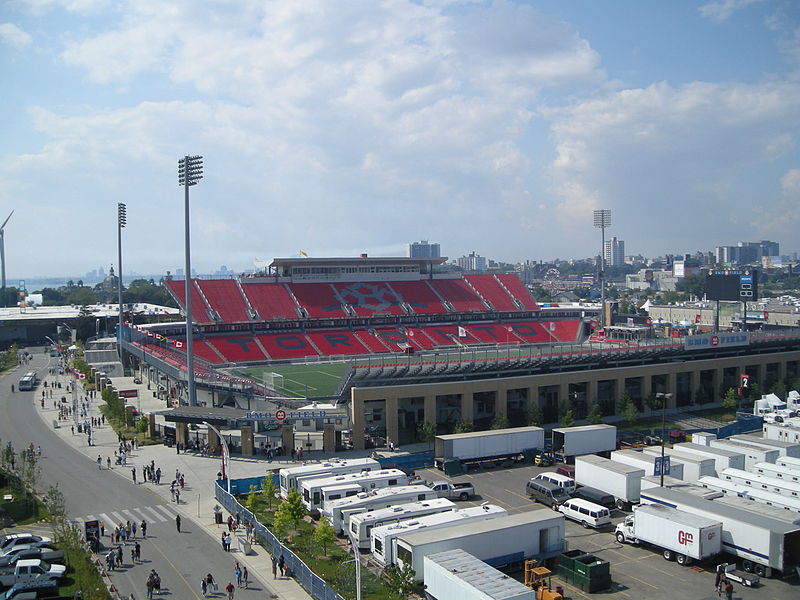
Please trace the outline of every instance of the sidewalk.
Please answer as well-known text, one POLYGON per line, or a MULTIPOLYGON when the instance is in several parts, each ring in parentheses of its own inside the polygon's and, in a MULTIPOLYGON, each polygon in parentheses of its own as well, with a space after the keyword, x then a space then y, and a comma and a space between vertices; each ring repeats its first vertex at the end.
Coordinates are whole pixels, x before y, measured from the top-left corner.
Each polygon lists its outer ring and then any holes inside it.
MULTIPOLYGON (((71 407, 72 394, 66 391, 66 383, 72 379, 66 375, 43 375, 42 383, 35 392, 35 405, 45 425, 94 463, 101 454, 105 470, 106 457, 111 457, 112 471, 132 486, 131 468, 136 467, 138 481, 142 482, 143 466, 153 461, 162 471, 161 484, 139 483, 166 501, 185 518, 190 519, 209 535, 210 542, 220 544, 220 535, 228 526, 215 524, 213 510, 217 503, 214 493, 214 482, 222 464, 219 457, 204 457, 190 453, 177 453, 176 449, 159 444, 140 448, 128 455, 126 466, 114 465, 114 451, 118 449, 118 439, 112 428, 107 424, 95 429, 93 433, 93 445, 89 447, 86 434, 73 433, 70 427, 75 421, 59 421, 60 428, 53 428, 53 422, 58 419, 58 410, 52 405, 65 395, 71 407), (184 475, 186 483, 180 495, 180 504, 176 505, 172 500, 170 486, 177 470, 184 475), (62 389, 53 389, 53 398, 47 398, 41 409, 41 390, 50 389, 50 384, 58 382, 62 383, 62 389), (44 388, 44 381, 48 381, 48 388, 44 388)), ((270 596, 290 600, 307 600, 311 597, 293 578, 271 579, 271 555, 261 546, 253 544, 251 554, 245 555, 238 548, 238 541, 234 539, 231 561, 237 560, 248 568, 252 578, 258 579, 270 596)), ((269 461, 252 458, 231 457, 231 470, 234 478, 264 476, 273 469, 287 466, 291 461, 269 461)), ((140 398, 128 402, 141 406, 142 414, 164 409, 164 403, 152 397, 146 385, 134 384, 132 378, 115 377, 117 389, 140 389, 140 398)), ((90 400, 89 417, 100 417, 99 407, 103 402, 99 397, 90 400)), ((78 407, 84 401, 78 385, 78 407)))

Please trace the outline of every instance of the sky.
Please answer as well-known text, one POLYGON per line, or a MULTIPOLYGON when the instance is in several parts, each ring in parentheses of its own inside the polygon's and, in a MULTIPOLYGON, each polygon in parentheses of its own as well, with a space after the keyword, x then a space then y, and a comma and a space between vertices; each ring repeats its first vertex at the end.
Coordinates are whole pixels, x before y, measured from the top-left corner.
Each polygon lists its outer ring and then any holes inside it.
POLYGON ((254 261, 288 256, 403 256, 410 241, 434 240, 451 259, 471 252, 507 262, 593 256, 600 251, 600 232, 592 227, 592 210, 611 209, 612 225, 605 234, 625 240, 627 254, 663 255, 763 239, 781 242, 781 253, 797 252, 800 221, 800 3, 793 0, 320 0, 9 0, 0 2, 0 220, 13 210, 4 238, 8 277, 78 274, 117 263, 117 202, 127 203, 123 265, 125 272, 162 273, 184 264, 184 193, 177 181, 177 160, 187 154, 204 156, 204 179, 190 191, 193 268, 210 273, 223 264, 237 271, 252 270, 254 261))

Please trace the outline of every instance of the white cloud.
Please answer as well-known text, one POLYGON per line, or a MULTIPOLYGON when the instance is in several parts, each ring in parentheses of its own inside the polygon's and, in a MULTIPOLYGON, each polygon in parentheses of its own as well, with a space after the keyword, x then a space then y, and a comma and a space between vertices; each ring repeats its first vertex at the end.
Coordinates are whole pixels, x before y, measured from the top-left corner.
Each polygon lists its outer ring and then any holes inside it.
POLYGON ((753 4, 762 2, 765 0, 717 0, 719 1, 710 2, 704 5, 699 8, 701 15, 719 23, 727 20, 735 13, 744 9, 753 4))
POLYGON ((29 44, 32 38, 29 34, 12 23, 0 23, 0 43, 17 48, 21 48, 29 44))
POLYGON ((800 83, 778 82, 761 85, 697 83, 674 88, 662 82, 643 89, 630 89, 578 103, 568 109, 553 113, 552 131, 558 154, 550 167, 553 191, 560 199, 541 213, 557 216, 565 225, 581 229, 592 208, 612 208, 615 213, 615 225, 656 252, 659 239, 641 231, 669 227, 671 236, 702 239, 714 228, 724 231, 727 223, 740 225, 758 214, 754 207, 763 205, 768 191, 740 185, 745 174, 763 180, 769 165, 794 150, 800 130, 800 83))

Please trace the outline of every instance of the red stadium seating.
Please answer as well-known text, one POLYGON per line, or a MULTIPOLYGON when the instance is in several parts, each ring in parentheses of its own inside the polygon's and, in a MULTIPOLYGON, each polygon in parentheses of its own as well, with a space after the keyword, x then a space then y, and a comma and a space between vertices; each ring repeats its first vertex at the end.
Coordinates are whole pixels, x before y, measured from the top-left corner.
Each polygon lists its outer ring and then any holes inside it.
MULTIPOLYGON (((190 290, 192 301, 192 320, 196 323, 207 323, 212 322, 208 313, 208 307, 193 282, 190 290)), ((170 280, 166 282, 169 288, 177 299, 181 307, 185 310, 185 285, 183 281, 170 280)))
MULTIPOLYGON (((202 340, 193 339, 193 355, 207 361, 215 364, 219 364, 225 362, 211 346, 202 340)), ((185 345, 182 351, 185 352, 185 345)))
POLYGON ((399 304, 403 301, 385 282, 355 282, 353 283, 337 283, 333 284, 343 302, 352 305, 358 317, 369 317, 381 314, 404 315, 405 313, 399 304))
POLYGON ((393 281, 390 285, 401 297, 405 303, 409 304, 415 313, 420 314, 440 314, 448 312, 440 300, 428 285, 426 281, 393 281))
POLYGON ((462 344, 466 344, 477 341, 471 336, 469 334, 465 337, 458 337, 458 326, 454 325, 444 325, 440 326, 427 326, 418 329, 432 340, 434 347, 449 346, 457 346, 456 337, 462 344))
POLYGON ((500 311, 514 311, 519 310, 508 293, 491 274, 482 274, 478 275, 465 275, 464 278, 480 295, 484 299, 490 302, 494 309, 500 311))
POLYGON ((557 321, 550 321, 545 324, 546 329, 550 332, 551 336, 557 341, 567 343, 572 343, 584 340, 578 340, 578 337, 582 330, 582 321, 578 320, 559 320, 557 321))
POLYGON ((267 359, 256 343, 252 335, 239 335, 227 337, 210 337, 206 338, 207 342, 213 346, 226 358, 228 362, 242 362, 263 361, 267 359))
POLYGON ((393 344, 390 346, 383 342, 382 338, 376 334, 377 335, 372 335, 369 331, 361 330, 355 330, 354 334, 362 344, 368 348, 372 353, 386 353, 392 351, 397 351, 398 349, 397 345, 393 344))
POLYGON ((217 311, 222 321, 227 322, 248 321, 250 320, 245 302, 234 279, 226 279, 224 280, 195 280, 196 284, 198 285, 213 309, 217 311))
POLYGON ((461 278, 455 279, 429 280, 428 283, 438 294, 441 297, 450 303, 458 313, 469 312, 486 312, 487 310, 485 306, 481 300, 469 286, 461 278))
POLYGON ((311 344, 304 334, 299 332, 286 332, 282 333, 261 334, 256 337, 269 355, 270 359, 281 360, 299 358, 310 356, 319 356, 319 354, 311 344))
POLYGON ((298 319, 298 313, 296 304, 283 284, 275 283, 242 283, 242 288, 251 305, 257 312, 262 320, 287 319, 298 319))
POLYGON ((348 316, 342 308, 342 302, 336 295, 332 286, 327 283, 296 283, 292 284, 287 284, 297 301, 308 313, 311 318, 329 318, 336 317, 340 318, 348 316))
POLYGON ((523 322, 514 322, 509 324, 512 329, 511 334, 524 343, 534 344, 549 343, 557 341, 550 333, 546 325, 537 321, 527 321, 523 322))
POLYGON ((518 339, 513 334, 507 330, 507 326, 503 324, 488 322, 479 324, 467 325, 464 326, 469 335, 466 339, 462 338, 465 343, 470 343, 474 340, 483 343, 499 344, 514 343, 518 343, 518 339))
POLYGON ((307 332, 306 335, 320 351, 325 355, 343 355, 368 354, 369 351, 352 332, 345 330, 324 330, 307 332))
POLYGON ((531 296, 529 292, 517 275, 513 274, 500 274, 496 275, 497 280, 504 285, 514 298, 520 302, 525 310, 538 310, 538 306, 531 296))

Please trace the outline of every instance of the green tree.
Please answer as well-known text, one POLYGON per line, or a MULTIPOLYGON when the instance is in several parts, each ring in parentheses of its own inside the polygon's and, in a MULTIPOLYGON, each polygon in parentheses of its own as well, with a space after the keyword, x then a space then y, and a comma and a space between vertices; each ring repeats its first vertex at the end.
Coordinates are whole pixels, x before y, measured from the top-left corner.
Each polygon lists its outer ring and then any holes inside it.
POLYGON ((278 487, 273 477, 269 475, 263 479, 261 485, 262 492, 267 503, 270 512, 278 490, 278 487))
POLYGON ((146 415, 142 415, 139 419, 137 423, 137 431, 141 433, 145 433, 148 431, 149 423, 149 417, 146 415))
POLYGON ((736 392, 733 388, 729 388, 726 392, 723 398, 722 403, 723 407, 727 410, 733 411, 737 409, 737 401, 736 392))
POLYGON ((623 417, 624 422, 628 425, 633 425, 637 421, 639 414, 637 409, 633 402, 629 397, 627 402, 623 409, 621 416, 623 417))
POLYGON ((436 426, 431 422, 427 420, 417 426, 417 438, 420 442, 425 443, 432 444, 434 440, 436 432, 436 426))
POLYGON ((558 421, 563 423, 566 413, 572 410, 572 406, 570 401, 568 397, 559 398, 558 405, 558 421))
POLYGON ((252 512, 256 512, 257 509, 260 503, 260 500, 258 492, 258 487, 255 485, 250 485, 249 490, 245 502, 245 507, 252 512))
POLYGON ((661 409, 663 400, 657 396, 655 392, 652 392, 644 398, 644 403, 651 412, 661 409))
POLYGON ((323 556, 327 556, 327 548, 335 542, 336 538, 336 534, 327 517, 322 516, 320 519, 312 535, 312 540, 316 546, 323 548, 322 549, 323 556))
POLYGON ((569 408, 566 412, 561 419, 562 427, 572 427, 575 425, 575 421, 572 408, 569 408))
POLYGON ((540 426, 542 422, 542 413, 540 408, 538 402, 533 401, 529 401, 527 406, 526 421, 527 425, 532 426, 540 426))
POLYGON ((785 400, 787 396, 787 390, 785 382, 782 380, 777 380, 772 386, 770 392, 778 396, 780 399, 785 400))
POLYGON ((592 401, 590 404, 586 419, 590 424, 598 424, 602 423, 602 414, 599 406, 596 401, 592 401))
POLYGON ((615 413, 618 417, 622 415, 627 405, 631 402, 631 397, 626 389, 622 394, 617 397, 615 405, 615 413))
POLYGON ((95 305, 98 301, 98 297, 92 289, 85 287, 81 287, 79 288, 74 288, 65 298, 67 304, 71 304, 80 306, 95 305))
POLYGON ((300 493, 295 490, 291 490, 288 494, 286 502, 282 504, 279 510, 283 509, 285 511, 293 530, 296 530, 300 522, 305 516, 307 512, 302 500, 300 493))
POLYGON ((409 596, 416 591, 416 587, 414 579, 415 572, 408 563, 401 568, 396 565, 393 565, 386 569, 385 574, 388 588, 400 597, 405 598, 409 596))
POLYGON ((285 539, 291 525, 292 521, 288 511, 284 509, 285 504, 281 504, 276 511, 274 515, 272 526, 274 534, 280 539, 285 539))
POLYGON ((474 431, 474 423, 462 420, 459 420, 455 425, 455 433, 468 433, 474 431))
POLYGON ((506 415, 498 412, 494 416, 490 426, 490 430, 496 430, 505 429, 509 428, 510 424, 508 419, 506 415))

